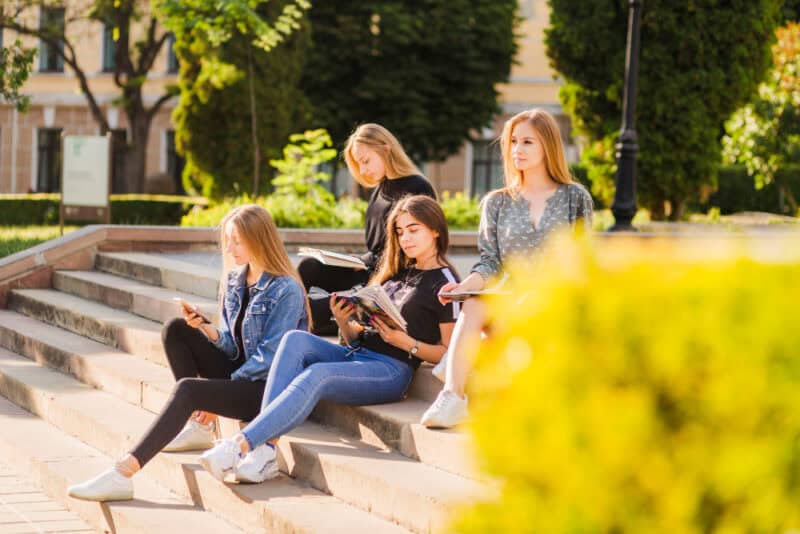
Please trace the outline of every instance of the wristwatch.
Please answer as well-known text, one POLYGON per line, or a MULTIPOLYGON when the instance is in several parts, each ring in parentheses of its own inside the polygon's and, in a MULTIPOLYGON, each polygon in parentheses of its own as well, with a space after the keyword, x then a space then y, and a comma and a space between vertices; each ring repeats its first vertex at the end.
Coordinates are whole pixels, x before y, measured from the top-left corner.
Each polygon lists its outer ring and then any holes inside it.
POLYGON ((415 339, 414 341, 414 345, 413 346, 409 351, 410 356, 416 357, 419 347, 419 341, 415 339))

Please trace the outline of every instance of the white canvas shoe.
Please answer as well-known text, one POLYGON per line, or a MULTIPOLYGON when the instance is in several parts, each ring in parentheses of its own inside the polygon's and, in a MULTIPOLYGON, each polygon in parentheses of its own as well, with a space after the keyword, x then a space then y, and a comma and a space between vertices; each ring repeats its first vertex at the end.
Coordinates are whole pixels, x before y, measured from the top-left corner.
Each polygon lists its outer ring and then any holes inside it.
POLYGON ((75 498, 90 501, 118 501, 131 500, 133 497, 133 484, 131 479, 121 474, 115 468, 111 468, 95 477, 82 483, 69 486, 68 491, 69 496, 75 498))
POLYGON ((279 472, 274 448, 266 444, 262 444, 257 447, 246 454, 236 466, 235 471, 235 476, 237 481, 247 483, 259 483, 277 476, 279 472))
POLYGON ((200 456, 199 461, 203 467, 208 471, 217 479, 221 481, 225 478, 226 473, 233 470, 241 458, 241 446, 232 439, 225 439, 223 440, 218 440, 213 448, 205 452, 200 456))
POLYGON ((449 356, 449 352, 445 352, 439 362, 433 367, 432 372, 433 376, 442 382, 446 382, 446 376, 447 360, 449 356))
POLYGON ((467 401, 466 395, 463 399, 449 390, 443 390, 439 394, 434 402, 423 415, 421 419, 421 424, 429 428, 450 428, 458 425, 464 422, 468 418, 467 401))
POLYGON ((203 425, 192 419, 183 430, 166 446, 162 450, 165 452, 175 452, 197 450, 204 450, 213 447, 216 436, 215 425, 213 422, 208 425, 203 425))

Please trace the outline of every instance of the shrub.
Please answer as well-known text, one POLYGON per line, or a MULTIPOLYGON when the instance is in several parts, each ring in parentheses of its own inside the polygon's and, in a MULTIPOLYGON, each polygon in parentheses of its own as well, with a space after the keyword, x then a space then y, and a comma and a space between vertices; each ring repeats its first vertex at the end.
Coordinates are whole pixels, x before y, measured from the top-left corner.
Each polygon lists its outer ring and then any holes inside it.
POLYGON ((530 266, 516 266, 508 286, 515 294, 490 301, 493 338, 481 346, 470 394, 473 409, 471 427, 482 468, 501 485, 497 496, 475 505, 454 524, 457 532, 626 533, 630 532, 705 533, 787 532, 800 527, 800 360, 797 355, 800 338, 795 319, 800 311, 800 252, 796 240, 723 244, 639 241, 614 239, 592 247, 569 243, 554 248, 533 277, 530 266), (524 306, 517 299, 526 291, 524 306))
POLYGON ((800 198, 800 166, 788 166, 776 172, 777 179, 757 190, 755 189, 752 177, 748 175, 745 166, 727 166, 721 168, 718 174, 717 189, 704 203, 694 206, 696 210, 705 211, 712 207, 717 207, 723 215, 744 211, 759 211, 795 215, 789 210, 790 206, 788 202, 782 201, 780 188, 776 184, 780 183, 791 190, 796 198, 800 198))
POLYGON ((452 194, 449 192, 444 192, 440 200, 441 206, 445 214, 448 225, 450 230, 465 229, 475 229, 479 226, 480 216, 479 198, 475 197, 471 198, 460 192, 452 194))
MULTIPOLYGON (((193 197, 162 195, 110 195, 112 224, 174 225, 179 223, 183 215, 196 205, 206 205, 206 200, 199 197, 193 197)), ((0 225, 9 225, 18 226, 59 224, 59 205, 60 193, 36 193, 34 194, 0 194, 0 225)))

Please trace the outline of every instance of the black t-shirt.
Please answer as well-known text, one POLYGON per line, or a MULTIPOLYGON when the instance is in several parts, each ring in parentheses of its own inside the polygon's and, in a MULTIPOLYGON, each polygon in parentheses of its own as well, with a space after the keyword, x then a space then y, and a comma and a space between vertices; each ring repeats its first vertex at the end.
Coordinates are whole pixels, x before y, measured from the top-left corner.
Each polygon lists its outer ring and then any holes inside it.
POLYGON ((239 358, 246 358, 245 353, 242 332, 242 327, 243 321, 250 299, 250 291, 253 286, 248 286, 246 285, 243 292, 241 307, 235 323, 233 334, 234 338, 239 350, 239 358))
MULTIPOLYGON (((443 306, 436 296, 440 288, 447 283, 459 281, 454 272, 446 267, 427 270, 420 270, 412 267, 381 284, 406 321, 408 335, 422 343, 439 344, 441 339, 440 323, 455 322, 459 311, 458 304, 450 303, 443 306)), ((411 357, 407 351, 386 343, 377 333, 369 332, 362 336, 361 347, 384 354, 405 362, 415 369, 419 366, 421 359, 415 357, 411 357)))
POLYGON ((369 253, 362 258, 371 269, 376 265, 385 245, 386 239, 385 227, 390 212, 396 202, 403 197, 409 195, 423 194, 436 199, 435 191, 429 182, 419 174, 394 179, 384 179, 373 191, 368 204, 365 219, 365 241, 369 253))

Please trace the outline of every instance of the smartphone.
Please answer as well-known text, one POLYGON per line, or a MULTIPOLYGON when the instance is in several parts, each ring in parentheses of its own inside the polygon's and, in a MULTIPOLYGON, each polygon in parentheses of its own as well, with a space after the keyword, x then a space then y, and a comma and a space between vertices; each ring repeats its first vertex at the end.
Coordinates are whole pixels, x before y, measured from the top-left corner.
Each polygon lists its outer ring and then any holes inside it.
POLYGON ((173 300, 178 303, 181 307, 190 312, 195 314, 200 317, 203 323, 212 324, 209 318, 202 314, 198 308, 190 304, 180 297, 174 297, 173 300))

